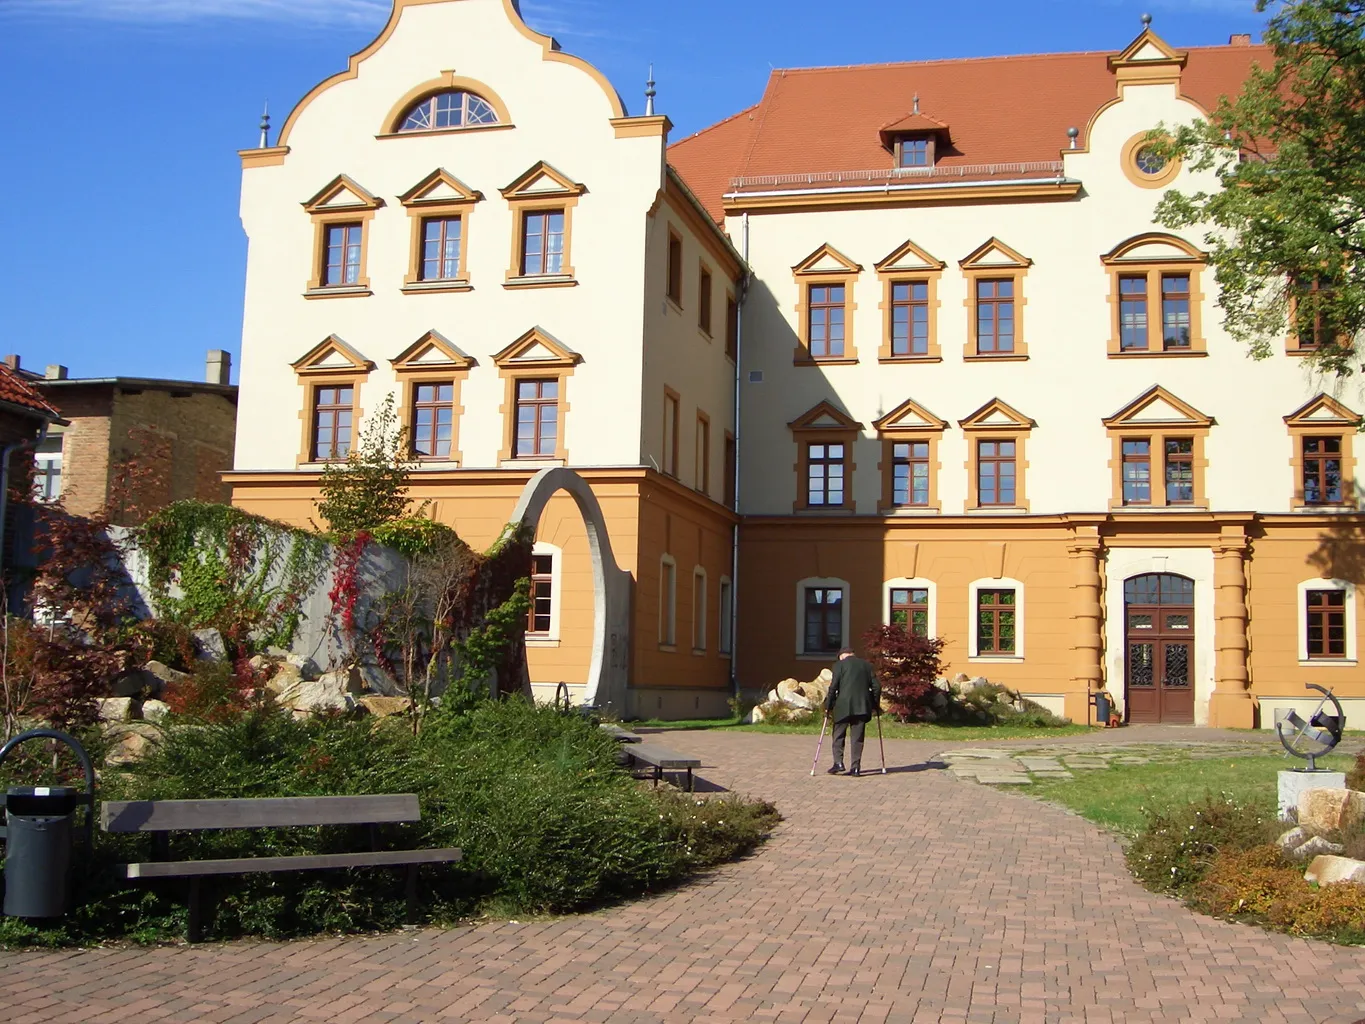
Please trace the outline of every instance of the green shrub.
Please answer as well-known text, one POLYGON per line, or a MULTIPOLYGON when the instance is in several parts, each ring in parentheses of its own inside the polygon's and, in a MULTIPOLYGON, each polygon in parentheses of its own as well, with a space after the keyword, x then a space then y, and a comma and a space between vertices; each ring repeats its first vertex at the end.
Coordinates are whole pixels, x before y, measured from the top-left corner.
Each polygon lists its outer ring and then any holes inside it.
POLYGON ((422 516, 408 516, 375 526, 369 533, 374 541, 394 549, 410 558, 429 552, 441 544, 457 539, 455 532, 451 527, 422 516))
POLYGON ((1207 794, 1203 800, 1168 811, 1149 811, 1146 825, 1126 852, 1127 864, 1136 877, 1150 890, 1186 897, 1204 876, 1218 854, 1246 851, 1269 842, 1281 831, 1279 823, 1258 807, 1242 805, 1224 795, 1207 794))
MULTIPOLYGON (((255 708, 218 724, 173 715, 164 745, 125 773, 106 769, 101 799, 173 799, 417 792, 423 809, 421 823, 381 826, 381 842, 388 848, 457 846, 465 852, 460 865, 423 869, 422 904, 425 920, 440 923, 485 910, 521 914, 571 912, 656 889, 754 848, 778 819, 771 806, 732 799, 699 800, 642 787, 616 766, 616 743, 588 722, 517 700, 479 702, 462 712, 446 706, 432 712, 416 738, 405 722, 319 715, 301 721, 271 707, 255 708)), ((403 922, 403 872, 390 869, 217 877, 209 931, 215 937, 254 935, 276 938, 330 931, 386 930, 403 922)), ((115 877, 112 865, 148 857, 143 837, 99 834, 94 862, 77 868, 79 906, 58 929, 37 929, 15 922, 0 923, 0 943, 61 944, 117 938, 154 942, 180 936, 185 926, 184 881, 129 884, 115 877)), ((362 830, 338 827, 246 830, 175 834, 171 855, 187 859, 335 852, 368 848, 362 830)))

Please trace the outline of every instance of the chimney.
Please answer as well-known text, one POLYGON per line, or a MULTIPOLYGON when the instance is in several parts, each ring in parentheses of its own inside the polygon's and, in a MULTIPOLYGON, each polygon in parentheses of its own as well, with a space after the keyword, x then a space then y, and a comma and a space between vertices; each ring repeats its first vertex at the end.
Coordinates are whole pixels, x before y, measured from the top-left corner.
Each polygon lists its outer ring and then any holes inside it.
POLYGON ((60 364, 50 364, 45 367, 44 378, 50 380, 64 380, 68 378, 68 367, 60 364))
POLYGON ((231 356, 229 352, 222 350, 208 350, 207 357, 205 381, 212 384, 225 385, 230 384, 231 372, 231 356))
POLYGON ((1248 47, 1252 45, 1252 38, 1250 34, 1232 34, 1229 39, 1229 46, 1244 46, 1248 47))
POLYGON ((21 367, 21 357, 17 354, 8 354, 3 357, 3 363, 12 370, 18 371, 21 367))

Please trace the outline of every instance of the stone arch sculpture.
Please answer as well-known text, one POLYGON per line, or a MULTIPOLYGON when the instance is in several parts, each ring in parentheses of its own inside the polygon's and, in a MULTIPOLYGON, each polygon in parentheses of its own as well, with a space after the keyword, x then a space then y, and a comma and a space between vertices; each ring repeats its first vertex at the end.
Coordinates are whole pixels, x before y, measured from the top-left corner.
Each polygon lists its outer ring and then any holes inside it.
POLYGON ((560 467, 541 469, 526 484, 511 517, 511 522, 523 524, 533 533, 550 498, 562 489, 573 498, 583 518, 590 550, 594 583, 594 636, 584 704, 623 713, 625 709, 630 643, 631 574, 619 568, 614 558, 606 525, 599 503, 586 481, 574 471, 560 467))

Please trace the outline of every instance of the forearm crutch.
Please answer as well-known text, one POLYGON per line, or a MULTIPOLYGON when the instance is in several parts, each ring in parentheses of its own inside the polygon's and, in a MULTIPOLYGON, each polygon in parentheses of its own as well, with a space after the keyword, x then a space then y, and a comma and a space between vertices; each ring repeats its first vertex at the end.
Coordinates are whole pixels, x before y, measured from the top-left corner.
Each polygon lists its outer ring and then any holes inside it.
POLYGON ((811 776, 815 775, 818 764, 825 731, 829 718, 828 711, 825 711, 822 718, 822 724, 816 751, 810 774, 811 776))
POLYGON ((881 723, 881 714, 879 710, 876 716, 878 736, 881 758, 881 774, 887 774, 884 742, 881 723))

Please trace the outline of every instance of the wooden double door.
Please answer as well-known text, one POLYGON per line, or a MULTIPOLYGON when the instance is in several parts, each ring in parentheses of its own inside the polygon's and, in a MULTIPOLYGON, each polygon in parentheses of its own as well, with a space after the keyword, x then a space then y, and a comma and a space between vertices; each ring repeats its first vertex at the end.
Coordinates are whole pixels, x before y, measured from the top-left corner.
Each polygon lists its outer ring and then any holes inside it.
POLYGON ((1131 723, 1157 723, 1192 724, 1194 720, 1194 659, 1196 638, 1194 628, 1193 580, 1174 574, 1149 574, 1125 580, 1125 626, 1126 648, 1125 688, 1127 720, 1131 723))

